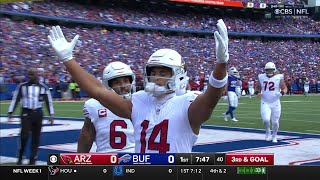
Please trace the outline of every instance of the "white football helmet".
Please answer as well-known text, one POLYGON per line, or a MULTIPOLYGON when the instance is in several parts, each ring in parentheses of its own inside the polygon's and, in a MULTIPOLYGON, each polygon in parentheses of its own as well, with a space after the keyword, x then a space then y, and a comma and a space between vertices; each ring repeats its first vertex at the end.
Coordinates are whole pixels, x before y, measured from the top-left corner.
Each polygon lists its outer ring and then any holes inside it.
POLYGON ((102 79, 103 84, 109 89, 113 91, 114 91, 111 87, 109 81, 116 78, 128 76, 130 80, 131 84, 131 86, 129 92, 124 94, 119 94, 122 96, 126 99, 130 99, 132 94, 136 91, 135 80, 135 75, 129 66, 121 62, 117 61, 113 62, 112 62, 104 69, 102 79))
POLYGON ((266 70, 270 70, 270 69, 274 71, 271 73, 266 72, 267 77, 268 76, 272 76, 275 75, 277 70, 276 71, 276 67, 274 63, 272 62, 270 62, 266 63, 264 70, 265 69, 266 70))
POLYGON ((235 67, 231 67, 229 70, 229 75, 231 75, 235 77, 240 78, 240 74, 239 73, 235 67))
POLYGON ((191 79, 186 75, 187 73, 186 71, 185 73, 185 78, 182 79, 178 85, 176 85, 176 95, 179 96, 184 94, 187 93, 187 88, 189 83, 189 79, 191 79))
POLYGON ((184 63, 181 56, 177 51, 170 49, 159 49, 150 56, 145 66, 144 71, 144 75, 145 91, 150 93, 151 95, 155 97, 172 92, 176 91, 178 85, 180 85, 180 81, 181 81, 187 77, 185 77, 186 75, 184 69, 184 63), (168 79, 167 84, 164 86, 159 86, 149 80, 151 76, 150 77, 151 69, 149 69, 156 66, 164 66, 172 69, 172 77, 168 79))

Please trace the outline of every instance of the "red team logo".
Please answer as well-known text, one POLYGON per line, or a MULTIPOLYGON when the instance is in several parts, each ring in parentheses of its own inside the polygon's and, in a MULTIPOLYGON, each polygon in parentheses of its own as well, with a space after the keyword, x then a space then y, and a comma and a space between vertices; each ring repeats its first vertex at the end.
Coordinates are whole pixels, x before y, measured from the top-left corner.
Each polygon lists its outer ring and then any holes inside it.
POLYGON ((64 164, 71 165, 69 164, 74 164, 72 158, 66 155, 64 155, 60 154, 60 157, 64 164))
POLYGON ((57 167, 49 166, 48 169, 49 171, 51 176, 52 176, 56 175, 59 171, 59 168, 57 167))
POLYGON ((98 112, 98 117, 101 118, 108 116, 107 115, 107 110, 105 109, 99 109, 98 112))

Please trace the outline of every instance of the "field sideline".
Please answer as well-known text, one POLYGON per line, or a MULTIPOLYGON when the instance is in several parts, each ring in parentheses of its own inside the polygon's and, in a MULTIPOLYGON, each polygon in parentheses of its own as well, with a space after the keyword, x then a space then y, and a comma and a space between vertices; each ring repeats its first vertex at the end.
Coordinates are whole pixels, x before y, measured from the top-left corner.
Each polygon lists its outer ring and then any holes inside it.
MULTIPOLYGON (((290 96, 286 96, 282 97, 282 113, 280 123, 280 131, 298 132, 316 134, 320 134, 320 113, 319 109, 320 105, 320 95, 311 95, 306 97, 302 95, 294 95, 290 96)), ((259 129, 262 129, 262 121, 260 117, 260 99, 256 98, 241 97, 239 101, 239 107, 234 112, 235 116, 240 122, 230 122, 230 117, 228 122, 224 122, 222 114, 227 110, 228 106, 227 101, 221 100, 217 106, 210 120, 205 123, 205 125, 213 125, 222 126, 239 127, 259 129)), ((81 118, 83 117, 82 112, 84 101, 76 102, 54 101, 55 117, 70 117, 81 118)), ((10 102, 11 101, 0 101, 1 107, 1 115, 6 115, 10 102)), ((19 116, 20 110, 18 106, 14 114, 19 116)), ((45 108, 45 116, 47 112, 45 108)))

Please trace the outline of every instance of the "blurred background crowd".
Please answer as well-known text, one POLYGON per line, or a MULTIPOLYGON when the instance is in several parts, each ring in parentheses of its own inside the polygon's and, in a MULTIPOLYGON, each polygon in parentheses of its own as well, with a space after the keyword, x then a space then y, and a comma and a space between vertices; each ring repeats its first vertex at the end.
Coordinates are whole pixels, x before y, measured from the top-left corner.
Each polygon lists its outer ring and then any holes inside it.
MULTIPOLYGON (((143 88, 143 72, 144 64, 150 55, 159 48, 171 48, 177 50, 183 57, 194 89, 204 87, 198 81, 204 81, 212 69, 215 58, 214 45, 214 40, 212 36, 192 36, 168 35, 160 32, 112 30, 101 27, 87 28, 89 27, 74 26, 76 27, 62 27, 64 33, 69 41, 77 34, 81 35, 75 49, 75 56, 78 62, 89 72, 99 79, 104 68, 109 62, 119 60, 130 65, 136 74, 138 89, 143 88)), ((105 7, 95 6, 88 6, 60 1, 48 1, 44 2, 0 4, 1 10, 7 10, 17 12, 24 12, 49 16, 75 18, 121 24, 133 24, 146 26, 203 30, 215 30, 215 24, 218 19, 223 18, 230 32, 258 33, 287 34, 320 34, 320 23, 309 18, 287 18, 273 19, 224 16, 194 11, 189 13, 169 10, 165 8, 156 8, 150 5, 146 7, 129 7, 110 4, 105 7)), ((47 24, 37 23, 31 20, 16 21, 2 16, 0 20, 1 27, 0 36, 1 49, 0 76, 0 83, 20 83, 26 79, 26 70, 30 67, 38 68, 41 72, 41 78, 44 83, 58 86, 63 89, 67 89, 67 84, 72 81, 71 77, 49 47, 47 36, 51 25, 47 24)), ((283 73, 287 83, 298 83, 305 78, 309 78, 312 84, 317 84, 320 79, 319 67, 320 63, 320 42, 307 39, 282 39, 274 41, 256 38, 230 37, 229 47, 230 57, 230 66, 236 67, 245 81, 250 78, 257 79, 258 74, 263 72, 263 68, 266 62, 274 61, 279 72, 283 73)), ((268 0, 268 2, 280 3, 303 3, 298 0, 268 0)))
MULTIPOLYGON (((122 4, 113 4, 111 3, 106 6, 87 6, 73 3, 54 0, 34 3, 31 4, 23 3, 6 4, 0 5, 1 9, 21 12, 25 12, 44 15, 74 18, 107 22, 151 26, 175 28, 184 28, 202 30, 212 30, 216 29, 215 23, 218 19, 223 18, 228 28, 229 32, 242 32, 265 33, 301 34, 320 34, 320 24, 310 18, 298 18, 272 19, 258 18, 254 19, 248 15, 243 15, 250 17, 237 16, 231 17, 223 13, 219 15, 215 14, 210 11, 207 12, 202 9, 198 11, 197 10, 187 11, 182 10, 174 6, 169 6, 163 5, 159 7, 159 4, 153 5, 148 3, 144 4, 126 6, 122 4)), ((268 0, 276 3, 289 2, 301 2, 298 0, 268 0)))

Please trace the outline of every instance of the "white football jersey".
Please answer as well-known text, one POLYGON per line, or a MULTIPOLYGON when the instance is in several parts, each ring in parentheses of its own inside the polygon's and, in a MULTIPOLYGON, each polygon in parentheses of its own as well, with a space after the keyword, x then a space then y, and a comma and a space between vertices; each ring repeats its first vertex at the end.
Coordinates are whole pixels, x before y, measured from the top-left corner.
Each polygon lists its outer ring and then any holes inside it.
POLYGON ((181 96, 177 96, 173 93, 166 96, 167 101, 162 101, 162 104, 153 97, 144 91, 140 91, 133 94, 132 99, 132 120, 135 130, 134 135, 135 133, 136 153, 190 153, 194 144, 198 137, 192 130, 188 118, 188 109, 191 102, 202 92, 196 91, 191 91, 181 96))
POLYGON ((122 118, 114 114, 108 109, 102 105, 95 99, 91 98, 85 102, 83 112, 85 117, 89 118, 93 124, 95 128, 96 133, 95 142, 97 146, 97 152, 124 152, 133 153, 135 147, 134 140, 134 136, 133 131, 134 133, 132 122, 128 119, 122 118))
POLYGON ((275 75, 270 78, 265 74, 260 74, 258 77, 261 87, 262 95, 261 99, 265 102, 272 103, 280 99, 279 93, 280 91, 280 80, 283 78, 281 74, 279 74, 275 75))
POLYGON ((248 87, 250 88, 254 88, 254 81, 253 80, 248 82, 248 87))
POLYGON ((309 81, 305 81, 304 84, 304 86, 309 86, 310 82, 309 81))

